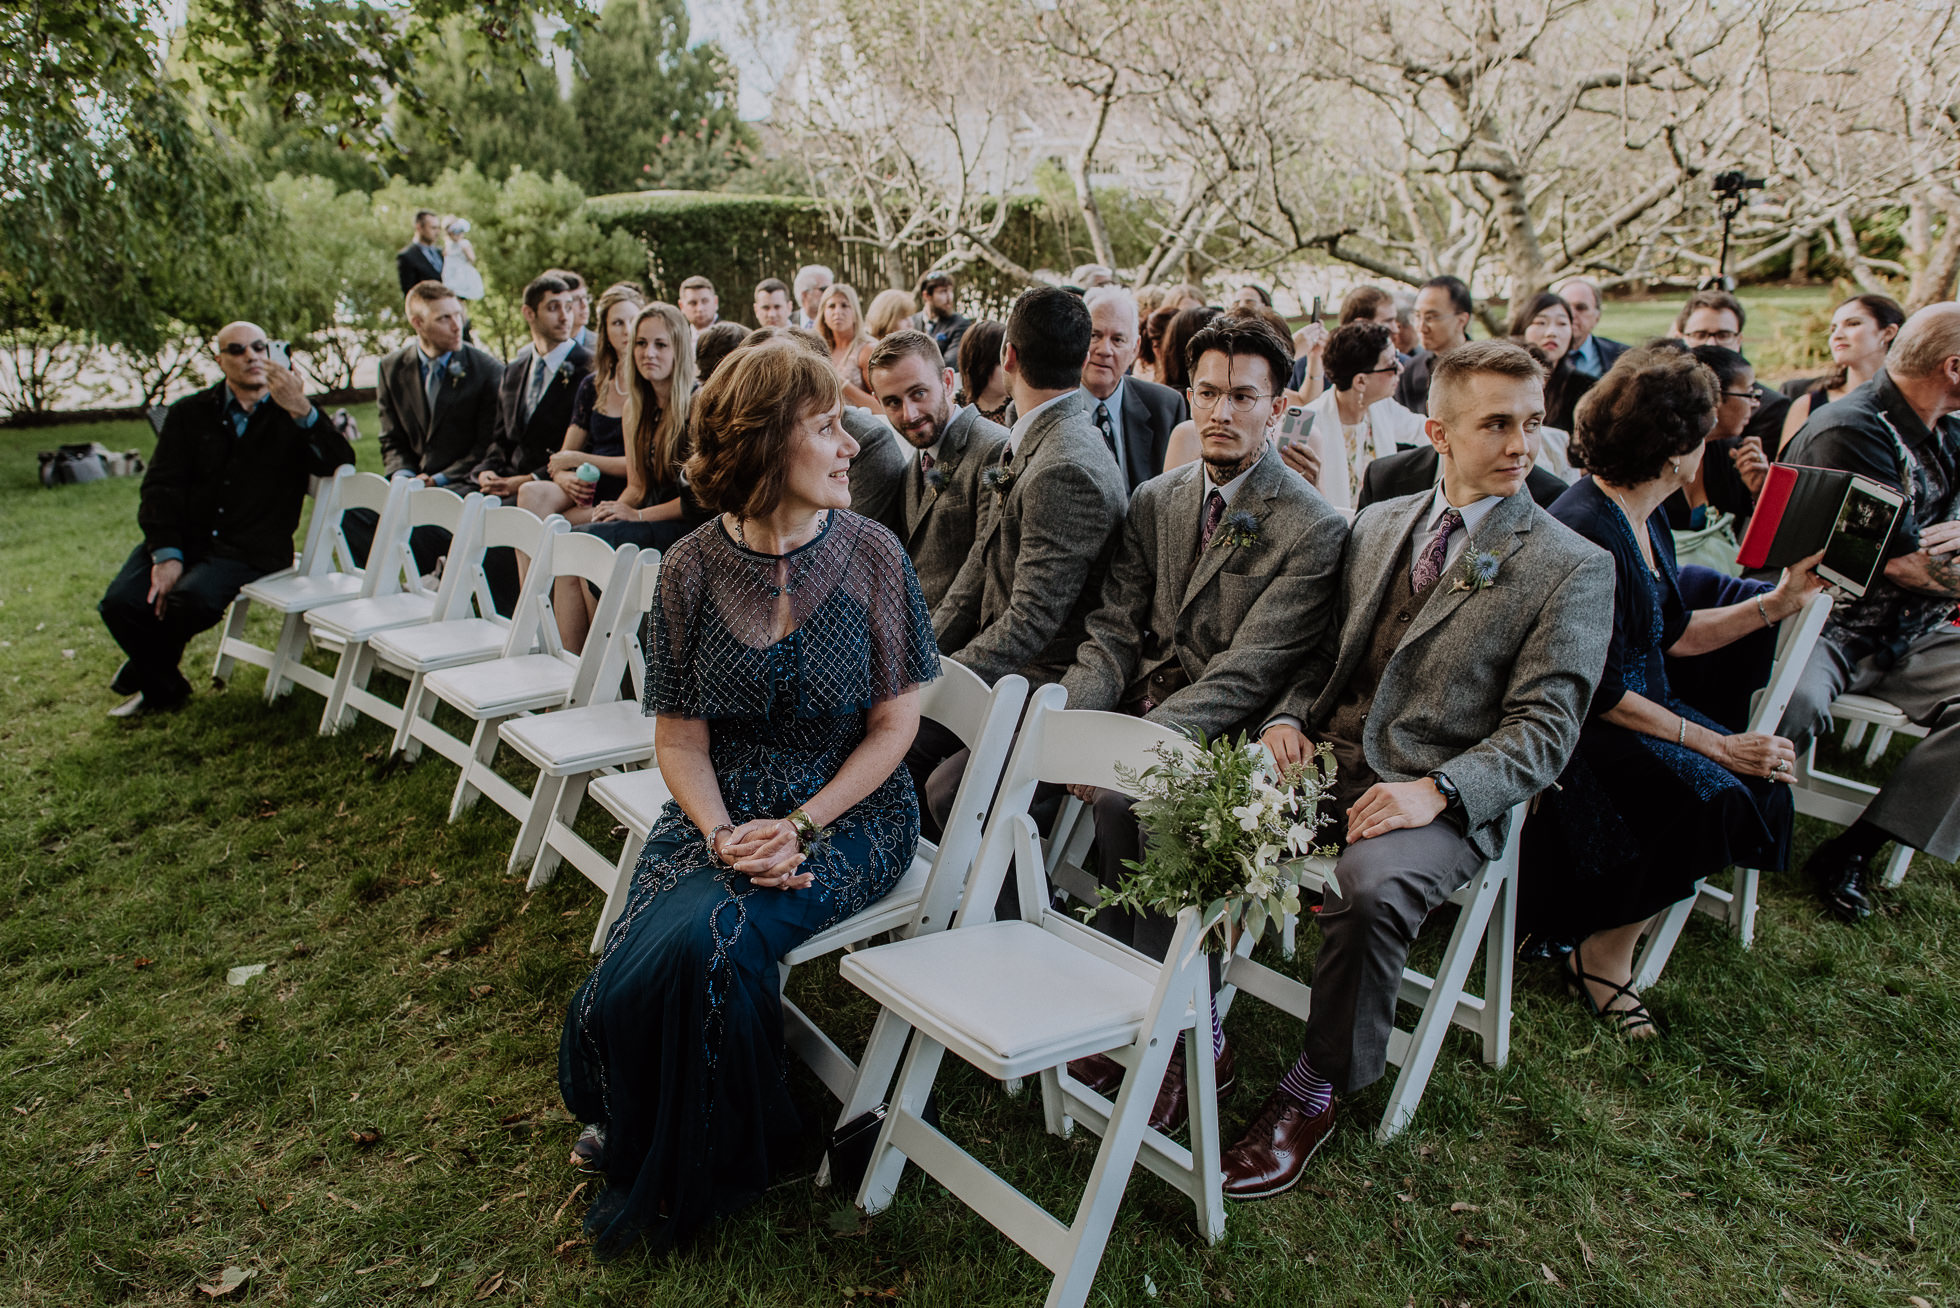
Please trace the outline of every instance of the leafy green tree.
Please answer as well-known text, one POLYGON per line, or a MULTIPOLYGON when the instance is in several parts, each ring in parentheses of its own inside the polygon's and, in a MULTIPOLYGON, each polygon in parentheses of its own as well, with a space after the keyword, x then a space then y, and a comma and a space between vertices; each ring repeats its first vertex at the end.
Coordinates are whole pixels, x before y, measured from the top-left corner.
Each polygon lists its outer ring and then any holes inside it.
POLYGON ((419 100, 403 103, 396 112, 393 140, 399 152, 391 170, 417 184, 433 184, 444 171, 469 162, 489 177, 502 178, 517 166, 537 170, 566 169, 582 184, 585 179, 578 147, 579 129, 572 105, 561 96, 556 73, 533 42, 525 58, 487 62, 481 39, 460 22, 451 22, 452 40, 435 52, 421 74, 419 100))

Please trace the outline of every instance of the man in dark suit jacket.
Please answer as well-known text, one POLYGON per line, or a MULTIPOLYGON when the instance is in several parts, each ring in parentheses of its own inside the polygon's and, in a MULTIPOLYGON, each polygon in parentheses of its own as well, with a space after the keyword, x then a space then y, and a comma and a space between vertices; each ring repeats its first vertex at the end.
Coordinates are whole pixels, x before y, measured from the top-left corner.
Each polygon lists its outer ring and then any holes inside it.
POLYGON ((1474 307, 1471 291, 1461 279, 1448 275, 1436 277, 1425 283, 1416 297, 1415 320, 1422 347, 1411 358, 1399 378, 1395 399, 1412 412, 1426 415, 1428 393, 1432 371, 1438 358, 1466 342, 1474 307))
MULTIPOLYGON (((1373 503, 1429 490, 1437 484, 1441 475, 1441 462, 1434 445, 1426 445, 1373 460, 1365 471, 1356 509, 1357 513, 1373 503)), ((1526 476, 1525 489, 1540 507, 1549 508, 1570 486, 1556 475, 1534 464, 1526 476)))
POLYGON ((1629 347, 1624 343, 1599 335, 1596 330, 1602 311, 1598 287, 1586 277, 1572 277, 1553 288, 1568 304, 1573 325, 1573 337, 1569 350, 1576 370, 1596 379, 1604 375, 1629 347))
POLYGON ((504 368, 499 389, 497 432, 487 453, 469 474, 483 492, 511 500, 526 481, 549 478, 549 456, 561 447, 570 421, 577 387, 592 365, 592 355, 572 339, 576 317, 576 290, 562 278, 546 273, 526 286, 522 312, 531 334, 531 353, 504 368))
POLYGON ((397 269, 401 292, 405 295, 418 283, 428 280, 441 281, 444 261, 443 238, 438 215, 427 209, 417 210, 415 218, 414 239, 396 254, 397 269))
POLYGON ((979 482, 984 469, 997 461, 1008 430, 979 416, 975 406, 953 407, 954 371, 945 365, 936 340, 924 332, 907 329, 882 338, 870 355, 867 369, 871 392, 905 445, 906 460, 898 490, 879 519, 898 536, 910 555, 929 609, 941 601, 965 561, 975 539, 984 489, 979 482))
POLYGON ((234 321, 219 332, 215 348, 224 380, 172 404, 142 486, 138 519, 144 539, 131 554, 99 603, 100 616, 127 657, 111 688, 130 698, 111 713, 121 718, 180 706, 192 692, 178 665, 191 637, 216 624, 245 583, 293 564, 293 537, 310 476, 328 476, 338 467, 356 461, 352 448, 331 421, 309 401, 296 374, 272 360, 265 332, 252 323, 234 321))
POLYGON ((1184 396, 1169 388, 1127 374, 1138 354, 1140 339, 1138 312, 1134 296, 1125 288, 1107 285, 1094 288, 1083 296, 1093 324, 1090 349, 1082 371, 1082 387, 1092 401, 1091 416, 1117 462, 1129 491, 1163 472, 1170 433, 1190 415, 1184 396))

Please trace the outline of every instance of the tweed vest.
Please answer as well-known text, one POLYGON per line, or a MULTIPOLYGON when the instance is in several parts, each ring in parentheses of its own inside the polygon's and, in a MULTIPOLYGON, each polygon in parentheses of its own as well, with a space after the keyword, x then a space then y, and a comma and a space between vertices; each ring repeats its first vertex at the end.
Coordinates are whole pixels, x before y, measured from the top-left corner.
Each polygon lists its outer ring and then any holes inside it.
POLYGON ((1335 798, 1343 815, 1378 778, 1366 761, 1362 742, 1366 719, 1386 667, 1416 617, 1439 590, 1435 581, 1418 593, 1412 583, 1412 541, 1405 538, 1374 619, 1365 653, 1352 673, 1330 717, 1317 735, 1333 748, 1337 770, 1335 798))

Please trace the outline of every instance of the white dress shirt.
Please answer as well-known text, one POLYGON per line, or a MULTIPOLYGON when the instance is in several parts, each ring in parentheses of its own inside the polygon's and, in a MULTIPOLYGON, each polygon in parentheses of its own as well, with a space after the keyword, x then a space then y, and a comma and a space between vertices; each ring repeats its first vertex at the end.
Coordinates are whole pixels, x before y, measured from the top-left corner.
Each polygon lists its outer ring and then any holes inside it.
MULTIPOLYGON (((1505 497, 1490 495, 1456 508, 1463 522, 1450 534, 1443 567, 1445 572, 1454 564, 1485 517, 1505 497)), ((1412 548, 1412 564, 1432 535, 1445 510, 1452 508, 1439 479, 1427 512, 1419 522, 1412 548)))
POLYGON ((1127 453, 1124 443, 1122 406, 1126 379, 1119 379, 1118 386, 1106 400, 1100 399, 1083 387, 1083 393, 1091 401, 1090 416, 1094 421, 1094 406, 1100 404, 1107 407, 1114 441, 1114 453, 1119 470, 1128 480, 1127 453))

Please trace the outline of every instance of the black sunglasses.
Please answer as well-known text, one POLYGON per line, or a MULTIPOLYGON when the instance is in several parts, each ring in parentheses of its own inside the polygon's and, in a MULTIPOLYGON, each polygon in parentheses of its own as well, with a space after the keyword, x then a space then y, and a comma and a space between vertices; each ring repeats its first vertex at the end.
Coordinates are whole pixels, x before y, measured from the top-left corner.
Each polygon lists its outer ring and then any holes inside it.
POLYGON ((261 354, 269 354, 269 342, 264 339, 259 339, 246 343, 232 342, 220 347, 218 352, 233 357, 240 357, 248 353, 261 354))

